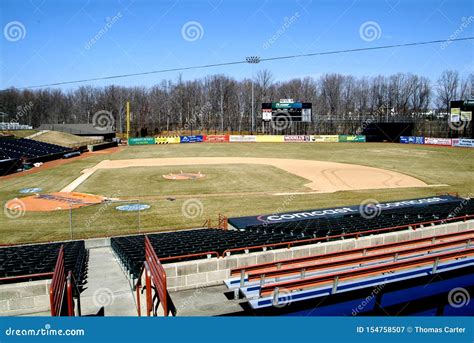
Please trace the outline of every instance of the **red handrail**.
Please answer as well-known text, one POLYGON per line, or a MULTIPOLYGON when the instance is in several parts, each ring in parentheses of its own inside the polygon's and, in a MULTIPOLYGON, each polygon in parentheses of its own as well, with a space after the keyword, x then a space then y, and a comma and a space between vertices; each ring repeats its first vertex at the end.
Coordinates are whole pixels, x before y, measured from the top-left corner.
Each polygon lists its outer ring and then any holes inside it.
POLYGON ((411 227, 416 230, 416 226, 427 225, 434 223, 442 223, 458 219, 462 219, 466 220, 470 218, 474 218, 474 215, 467 215, 463 216, 450 218, 432 221, 415 223, 398 226, 391 227, 387 228, 362 231, 338 235, 300 240, 261 245, 227 249, 223 252, 222 256, 226 256, 226 254, 232 252, 259 249, 267 248, 271 247, 286 246, 289 248, 296 244, 308 244, 314 242, 326 241, 330 239, 341 238, 343 237, 346 238, 355 236, 356 239, 358 239, 360 235, 365 235, 373 233, 378 233, 388 231, 392 231, 411 227))
POLYGON ((329 282, 334 282, 336 286, 342 280, 364 277, 376 274, 391 272, 410 267, 414 267, 434 263, 444 260, 455 259, 474 255, 474 248, 464 249, 466 250, 430 255, 412 259, 405 261, 391 262, 379 265, 359 268, 355 270, 351 270, 333 273, 325 275, 320 275, 303 279, 293 280, 273 283, 265 285, 260 288, 260 295, 263 296, 270 294, 280 288, 284 288, 289 291, 314 287, 321 284, 329 282))
POLYGON ((184 255, 172 256, 163 258, 159 258, 159 261, 162 262, 179 259, 182 258, 187 258, 208 255, 214 255, 218 258, 220 256, 218 252, 214 251, 207 251, 209 252, 196 253, 184 255))
POLYGON ((158 258, 154 249, 148 237, 145 235, 145 254, 146 266, 149 268, 146 274, 147 282, 147 311, 149 316, 151 309, 152 302, 150 302, 151 288, 149 285, 149 281, 153 281, 155 286, 158 297, 163 307, 165 317, 168 316, 167 291, 167 284, 166 273, 158 258))
POLYGON ((11 282, 12 281, 27 279, 31 278, 42 277, 46 278, 47 277, 52 277, 54 273, 52 272, 48 272, 44 273, 40 273, 24 275, 17 276, 5 277, 0 278, 0 282, 7 281, 11 282))
POLYGON ((50 286, 50 300, 51 316, 59 316, 61 313, 61 308, 63 300, 64 293, 65 287, 65 277, 64 254, 64 247, 65 246, 61 245, 58 256, 50 286))

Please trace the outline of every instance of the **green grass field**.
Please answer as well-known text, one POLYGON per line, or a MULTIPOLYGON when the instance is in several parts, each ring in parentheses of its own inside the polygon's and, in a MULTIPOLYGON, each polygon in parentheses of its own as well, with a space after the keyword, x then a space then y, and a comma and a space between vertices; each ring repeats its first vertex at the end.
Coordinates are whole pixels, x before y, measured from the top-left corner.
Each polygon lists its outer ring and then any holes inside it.
POLYGON ((470 149, 375 143, 331 143, 319 144, 297 143, 259 143, 255 144, 203 144, 140 146, 128 147, 115 154, 96 155, 37 173, 0 181, 0 199, 3 205, 7 200, 20 196, 18 192, 23 187, 42 187, 44 192, 58 191, 80 175, 81 170, 91 167, 103 159, 113 159, 210 156, 223 157, 259 157, 290 158, 350 163, 389 169, 416 177, 431 185, 449 185, 425 188, 372 190, 286 196, 267 195, 261 192, 285 192, 305 190, 305 180, 273 167, 246 165, 199 166, 198 171, 191 167, 162 167, 132 168, 98 171, 76 190, 90 193, 139 199, 152 207, 148 210, 138 213, 125 213, 115 210, 115 205, 98 205, 72 211, 72 233, 68 211, 41 213, 30 212, 12 220, 5 215, 0 216, 0 243, 17 243, 93 237, 161 230, 171 230, 202 225, 207 218, 213 219, 215 224, 218 212, 230 216, 250 215, 335 206, 357 204, 368 198, 384 201, 429 196, 441 192, 458 192, 465 197, 474 195, 474 151, 470 149), (208 176, 204 179, 184 181, 164 181, 160 175, 180 170, 191 172, 200 171, 208 176), (198 216, 186 216, 185 204, 191 200, 198 205, 198 216), (159 196, 177 196, 173 202, 159 196))

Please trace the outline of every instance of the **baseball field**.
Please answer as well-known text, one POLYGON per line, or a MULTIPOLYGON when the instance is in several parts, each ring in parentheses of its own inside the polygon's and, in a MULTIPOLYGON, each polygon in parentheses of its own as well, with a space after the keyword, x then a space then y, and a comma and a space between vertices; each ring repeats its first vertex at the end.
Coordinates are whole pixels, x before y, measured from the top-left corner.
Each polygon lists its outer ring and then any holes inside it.
POLYGON ((0 218, 0 244, 22 243, 106 236, 199 227, 209 218, 216 224, 217 215, 221 213, 227 216, 253 215, 345 205, 356 205, 368 199, 381 202, 391 200, 423 197, 442 192, 457 192, 462 196, 472 195, 474 191, 472 180, 474 169, 473 153, 471 149, 380 143, 229 143, 223 144, 181 144, 137 146, 124 147, 113 153, 90 153, 86 157, 60 164, 50 169, 46 164, 33 173, 0 179, 0 201, 4 204, 12 199, 22 197, 19 191, 24 188, 42 188, 41 194, 68 190, 105 196, 121 202, 111 202, 70 210, 60 210, 49 212, 32 212, 21 209, 13 214, 5 212, 0 218), (115 210, 118 205, 137 203, 147 204, 151 208, 138 212, 122 212, 115 210), (198 174, 202 176, 196 179, 176 180, 163 177, 163 175, 198 174))

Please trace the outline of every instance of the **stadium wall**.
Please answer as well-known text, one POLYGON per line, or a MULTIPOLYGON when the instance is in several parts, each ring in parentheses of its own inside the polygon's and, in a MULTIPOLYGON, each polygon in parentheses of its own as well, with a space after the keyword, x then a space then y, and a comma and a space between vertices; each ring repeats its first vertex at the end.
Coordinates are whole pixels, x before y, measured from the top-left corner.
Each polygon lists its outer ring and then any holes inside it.
POLYGON ((51 280, 40 280, 36 281, 30 281, 0 285, 0 316, 33 315, 50 311, 49 288, 51 280))
POLYGON ((230 269, 248 265, 271 262, 283 259, 288 259, 306 256, 373 246, 383 244, 426 237, 443 234, 465 231, 474 229, 474 220, 464 222, 458 222, 430 227, 421 228, 414 230, 405 230, 401 231, 362 237, 358 239, 348 239, 323 243, 295 247, 288 249, 278 249, 266 251, 228 256, 224 258, 213 258, 167 264, 163 265, 167 275, 167 285, 169 291, 177 291, 221 284, 226 279, 230 277, 230 269))
MULTIPOLYGON (((127 143, 131 145, 176 144, 201 143, 291 143, 295 142, 322 143, 362 143, 367 141, 366 136, 362 135, 196 135, 194 136, 175 136, 165 137, 166 136, 153 137, 130 138, 127 143)), ((474 139, 456 138, 444 138, 416 136, 400 136, 399 142, 403 144, 419 144, 440 146, 459 147, 474 148, 474 139)))

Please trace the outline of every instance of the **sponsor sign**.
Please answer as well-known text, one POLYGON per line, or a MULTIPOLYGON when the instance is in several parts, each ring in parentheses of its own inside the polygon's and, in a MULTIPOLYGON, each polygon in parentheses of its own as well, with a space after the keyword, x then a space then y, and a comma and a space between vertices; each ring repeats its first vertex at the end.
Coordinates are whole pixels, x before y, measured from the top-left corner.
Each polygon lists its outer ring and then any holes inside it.
POLYGON ((284 137, 284 141, 287 142, 309 142, 310 140, 310 136, 306 135, 285 135, 284 137))
POLYGON ((180 137, 178 136, 173 136, 169 137, 163 136, 159 136, 155 138, 156 145, 157 144, 176 144, 180 143, 180 137))
POLYGON ((24 194, 38 193, 42 191, 42 188, 34 187, 36 188, 24 188, 19 191, 19 193, 24 194))
POLYGON ((451 146, 452 144, 452 140, 449 138, 441 138, 425 137, 424 142, 424 144, 435 145, 447 146, 451 146))
POLYGON ((198 143, 203 142, 203 136, 201 135, 193 135, 191 136, 180 136, 180 143, 198 143))
POLYGON ((140 211, 145 210, 150 208, 150 205, 144 204, 128 204, 126 205, 117 206, 115 210, 129 212, 140 211))
POLYGON ((366 137, 363 135, 339 135, 338 137, 338 141, 341 142, 364 142, 366 141, 366 137))
POLYGON ((466 121, 472 121, 472 111, 461 111, 460 115, 461 121, 465 122, 466 121))
POLYGON ((300 102, 294 103, 290 103, 274 102, 276 103, 272 103, 272 109, 281 109, 298 108, 302 108, 302 103, 300 102))
POLYGON ((210 143, 222 143, 229 142, 229 135, 208 135, 206 136, 205 137, 205 142, 210 143))
POLYGON ((474 148, 474 139, 452 139, 452 146, 455 147, 465 147, 474 148))
POLYGON ((409 144, 424 144, 424 137, 416 136, 401 136, 400 139, 400 143, 409 144))
POLYGON ((229 141, 232 142, 256 142, 256 136, 250 135, 230 135, 229 137, 229 141))
POLYGON ((138 138, 129 138, 128 141, 128 145, 148 145, 155 144, 155 138, 151 137, 142 137, 138 138))
MULTIPOLYGON (((266 215, 242 217, 229 219, 229 223, 234 227, 238 229, 245 229, 247 226, 288 222, 306 220, 310 219, 338 217, 350 214, 360 214, 360 205, 352 206, 333 208, 317 209, 294 212, 279 213, 266 215)), ((410 207, 422 207, 434 204, 438 204, 454 202, 458 202, 462 199, 452 196, 438 196, 434 197, 405 200, 376 204, 373 205, 380 211, 384 211, 394 209, 400 209, 410 207)))
POLYGON ((256 136, 256 142, 284 142, 284 136, 282 135, 260 135, 256 136))
POLYGON ((310 137, 310 141, 313 142, 322 142, 320 143, 329 142, 338 142, 339 140, 339 136, 337 135, 311 135, 310 137))

